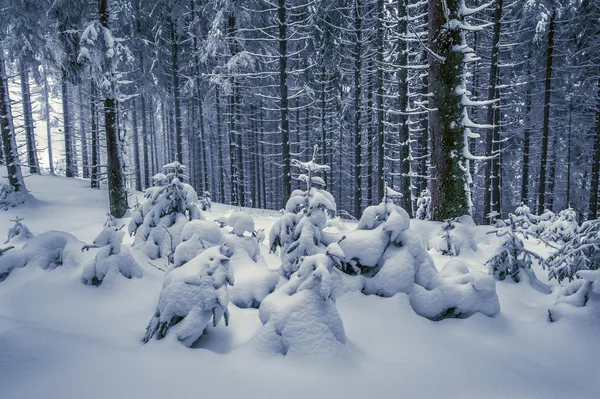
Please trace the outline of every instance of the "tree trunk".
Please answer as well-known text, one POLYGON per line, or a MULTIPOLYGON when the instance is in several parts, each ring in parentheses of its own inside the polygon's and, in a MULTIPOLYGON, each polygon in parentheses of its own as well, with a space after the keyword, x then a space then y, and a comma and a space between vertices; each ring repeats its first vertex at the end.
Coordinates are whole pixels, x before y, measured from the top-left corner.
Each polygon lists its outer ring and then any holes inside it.
POLYGON ((383 11, 383 0, 378 0, 377 7, 377 90, 376 99, 377 121, 377 167, 376 169, 378 174, 377 179, 377 190, 378 200, 382 199, 384 195, 385 173, 385 140, 384 121, 383 98, 384 94, 383 89, 383 67, 384 37, 383 20, 384 16, 383 11))
POLYGON ((96 98, 96 88, 95 83, 92 78, 90 93, 90 105, 91 127, 92 140, 91 143, 92 150, 91 157, 91 188, 100 188, 99 175, 99 164, 100 160, 99 151, 99 135, 97 123, 96 98))
POLYGON ((66 177, 74 177, 72 141, 70 113, 70 106, 67 75, 67 71, 63 68, 61 81, 62 97, 63 125, 65 153, 65 173, 66 177))
POLYGON ((137 102, 134 97, 131 102, 132 112, 132 136, 133 142, 134 168, 135 186, 135 190, 142 191, 141 167, 140 164, 139 137, 138 125, 137 116, 137 102))
POLYGON ((362 35, 361 4, 360 0, 355 0, 354 5, 354 33, 355 37, 354 50, 354 216, 359 219, 362 212, 362 178, 361 174, 362 170, 362 146, 361 117, 362 113, 361 96, 361 80, 362 66, 361 62, 362 56, 362 35))
POLYGON ((556 11, 554 9, 550 18, 548 36, 547 52, 545 76, 545 85, 544 106, 543 121, 542 144, 540 162, 539 187, 537 210, 538 214, 540 214, 544 211, 546 204, 546 174, 549 138, 550 103, 551 93, 551 86, 554 42, 554 31, 556 11))
POLYGON ((408 75, 406 67, 408 63, 407 55, 408 51, 407 41, 401 36, 407 33, 407 19, 406 0, 397 0, 397 9, 399 18, 398 25, 398 31, 400 35, 398 41, 398 59, 400 68, 398 72, 398 110, 400 113, 398 116, 400 170, 401 190, 402 195, 401 205, 412 217, 412 204, 410 166, 410 135, 408 123, 408 118, 405 113, 408 105, 408 86, 407 79, 408 75))
MULTIPOLYGON (((496 95, 496 89, 498 81, 499 50, 499 46, 501 27, 501 22, 503 7, 503 0, 497 0, 494 15, 494 32, 491 47, 491 55, 490 72, 488 90, 488 100, 494 99, 496 95)), ((496 206, 500 199, 494 197, 496 190, 494 186, 498 184, 499 176, 494 175, 495 163, 497 157, 486 161, 484 177, 483 219, 484 224, 490 224, 492 218, 488 217, 494 211, 499 212, 496 206)), ((500 155, 495 153, 495 149, 494 137, 496 128, 488 130, 486 137, 486 152, 487 156, 500 155)), ((499 104, 489 104, 487 111, 487 123, 493 126, 495 117, 495 108, 499 104)))
POLYGON ((31 174, 40 174, 39 163, 35 138, 30 91, 29 78, 29 73, 23 61, 19 62, 19 68, 21 84, 21 90, 23 111, 24 127, 26 139, 27 155, 29 169, 31 174))
MULTIPOLYGON (((122 218, 128 209, 127 197, 125 189, 125 179, 122 158, 122 152, 121 145, 116 128, 116 100, 110 96, 106 96, 104 100, 105 126, 106 142, 107 164, 107 175, 110 210, 110 214, 116 218, 122 218)), ((99 0, 98 4, 99 6, 100 22, 105 29, 108 29, 108 23, 109 9, 108 4, 109 0, 99 0)))
POLYGON ((49 103, 50 99, 49 92, 47 76, 47 69, 45 66, 43 69, 43 81, 44 109, 46 125, 47 141, 47 146, 48 158, 50 174, 53 175, 55 174, 54 168, 52 146, 51 122, 50 111, 50 107, 49 103))
MULTIPOLYGON (((461 78, 463 70, 463 53, 452 50, 461 45, 460 28, 449 29, 445 27, 447 17, 444 12, 443 2, 429 0, 428 22, 429 36, 429 47, 433 53, 445 57, 445 61, 441 62, 429 54, 429 92, 435 94, 429 100, 429 124, 431 135, 431 165, 433 178, 430 182, 432 198, 431 208, 433 220, 441 221, 446 219, 468 214, 468 204, 465 175, 459 164, 461 162, 463 146, 462 110, 461 97, 457 95, 456 88, 461 85, 461 78)), ((459 0, 446 0, 450 19, 458 19, 459 0)))
POLYGON ((84 96, 82 88, 82 84, 79 87, 79 102, 80 100, 79 108, 80 130, 81 145, 82 155, 82 172, 83 178, 90 178, 89 161, 88 145, 87 140, 87 136, 85 128, 85 107, 84 96))
MULTIPOLYGON (((523 134, 522 161, 522 174, 521 197, 521 201, 526 204, 529 203, 529 190, 530 180, 529 176, 530 154, 530 138, 531 118, 532 96, 532 82, 528 82, 527 85, 525 100, 525 124, 523 134)), ((527 66, 528 78, 531 78, 531 53, 529 53, 527 66)))
POLYGON ((600 167, 600 78, 598 81, 598 102, 596 112, 596 130, 594 139, 593 154, 593 161, 591 175, 590 195, 589 206, 589 214, 588 219, 598 219, 598 195, 600 167))
POLYGON ((217 144, 218 155, 217 156, 218 160, 219 182, 219 197, 220 201, 225 202, 224 177, 224 165, 222 149, 221 119, 220 100, 220 94, 218 86, 215 88, 216 118, 217 144))
POLYGON ((21 170, 17 147, 16 143, 11 104, 9 93, 8 80, 6 72, 3 50, 0 47, 0 131, 2 139, 3 148, 9 183, 15 192, 27 193, 21 170))
POLYGON ((288 96, 287 69, 287 18, 286 13, 287 9, 286 0, 278 0, 279 44, 279 67, 280 115, 280 125, 282 149, 283 173, 282 186, 282 196, 281 200, 284 207, 291 194, 291 163, 289 133, 289 122, 288 115, 289 111, 288 96))
POLYGON ((373 114, 373 63, 370 59, 367 66, 367 76, 366 103, 367 101, 366 110, 367 147, 365 163, 366 171, 366 201, 368 205, 373 205, 373 158, 374 152, 370 150, 373 146, 375 137, 375 128, 373 114))
POLYGON ((176 159, 179 163, 183 163, 183 146, 182 137, 180 92, 179 75, 179 63, 178 59, 179 55, 179 44, 177 41, 174 22, 171 17, 170 21, 171 57, 171 67, 174 103, 175 133, 176 159))

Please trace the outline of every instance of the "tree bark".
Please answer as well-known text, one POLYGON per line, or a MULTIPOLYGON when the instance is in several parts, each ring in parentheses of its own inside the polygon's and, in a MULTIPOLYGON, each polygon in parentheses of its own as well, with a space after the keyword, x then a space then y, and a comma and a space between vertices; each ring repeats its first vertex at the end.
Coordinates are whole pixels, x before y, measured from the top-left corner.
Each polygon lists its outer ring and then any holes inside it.
POLYGON ((598 193, 600 173, 600 78, 598 81, 598 94, 596 114, 596 130, 594 139, 593 154, 593 161, 591 175, 590 195, 589 206, 589 214, 588 219, 598 219, 598 193))
POLYGON ((360 0, 355 0, 354 5, 354 41, 354 115, 354 170, 354 216, 359 219, 362 212, 362 138, 361 119, 362 115, 361 94, 362 52, 362 33, 361 4, 360 0))
POLYGON ((288 95, 287 68, 287 18, 286 13, 287 9, 286 0, 278 0, 278 15, 279 29, 278 33, 279 47, 279 67, 280 115, 280 125, 282 149, 283 173, 282 186, 282 198, 280 199, 284 207, 291 194, 291 163, 289 133, 289 121, 288 116, 289 112, 288 95))
POLYGON ((22 60, 19 64, 19 69, 21 84, 21 89, 24 125, 26 139, 27 155, 29 169, 31 174, 41 174, 40 170, 36 144, 31 101, 29 78, 29 73, 24 62, 22 60))
POLYGON ((94 80, 91 81, 90 98, 91 134, 92 136, 91 145, 92 149, 91 156, 91 188, 100 188, 99 177, 99 164, 100 160, 99 151, 99 135, 97 122, 96 99, 96 88, 94 80))

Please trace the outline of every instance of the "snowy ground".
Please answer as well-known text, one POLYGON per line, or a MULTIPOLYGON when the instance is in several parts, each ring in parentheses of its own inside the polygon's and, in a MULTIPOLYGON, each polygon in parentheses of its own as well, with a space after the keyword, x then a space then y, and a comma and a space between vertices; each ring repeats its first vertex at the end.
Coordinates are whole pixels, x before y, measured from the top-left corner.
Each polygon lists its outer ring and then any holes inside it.
MULTIPOLYGON (((51 271, 32 268, 17 269, 0 286, 0 398, 267 398, 598 398, 600 387, 597 362, 600 357, 600 317, 572 317, 549 323, 547 310, 555 303, 555 294, 543 295, 526 284, 498 283, 497 290, 502 309, 500 316, 489 318, 479 314, 465 320, 455 319, 433 322, 416 315, 404 294, 383 298, 355 293, 345 294, 337 303, 348 341, 344 358, 335 362, 299 362, 280 357, 268 357, 251 351, 244 345, 261 326, 256 309, 237 309, 230 303, 231 323, 213 328, 191 349, 165 341, 141 345, 140 340, 155 307, 164 273, 152 266, 138 253, 134 253, 145 272, 143 279, 121 280, 116 284, 97 288, 80 284, 81 270, 61 268, 51 271)), ((107 208, 106 191, 87 189, 87 181, 45 176, 30 176, 26 182, 35 199, 18 208, 0 212, 0 234, 13 225, 9 220, 19 215, 35 235, 53 229, 67 231, 82 241, 91 242, 102 228, 107 208)), ((478 252, 467 251, 458 256, 473 270, 486 270, 483 264, 498 243, 494 237, 485 235, 486 227, 478 227, 478 252)), ((259 228, 268 230, 277 216, 274 211, 250 210, 259 228)), ((413 221, 412 227, 427 242, 438 226, 432 222, 413 221)), ((263 244, 262 251, 270 267, 277 267, 278 259, 263 244)), ((228 210, 227 206, 215 204, 207 219, 215 218, 228 210)), ((431 252, 438 269, 450 258, 431 252)), ((531 247, 546 255, 548 250, 531 242, 531 247)), ((545 282, 545 272, 536 269, 537 275, 545 282)), ((152 263, 162 267, 161 260, 152 263)))

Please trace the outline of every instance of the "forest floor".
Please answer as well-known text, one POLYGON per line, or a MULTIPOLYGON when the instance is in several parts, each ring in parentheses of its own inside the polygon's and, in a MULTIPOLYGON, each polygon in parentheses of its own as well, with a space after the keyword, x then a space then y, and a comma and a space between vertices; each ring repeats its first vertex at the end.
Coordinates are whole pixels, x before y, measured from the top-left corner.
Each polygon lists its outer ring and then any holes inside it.
MULTIPOLYGON (((149 264, 140 253, 133 251, 144 271, 143 279, 121 280, 111 286, 91 287, 80 283, 81 270, 61 268, 52 271, 33 268, 18 269, 0 284, 0 399, 27 398, 334 398, 565 398, 576 399, 599 398, 598 362, 600 355, 600 317, 579 313, 576 308, 554 323, 549 322, 547 310, 555 304, 558 288, 548 295, 538 292, 526 283, 498 282, 497 289, 502 311, 497 317, 491 318, 478 314, 463 320, 454 319, 432 322, 414 313, 404 293, 388 299, 348 292, 338 299, 337 306, 344 324, 347 341, 344 357, 335 361, 300 361, 260 354, 249 350, 245 344, 261 326, 256 309, 239 309, 230 303, 231 323, 211 328, 191 349, 165 340, 142 345, 140 341, 156 305, 164 273, 149 264)), ((108 207, 106 191, 88 189, 88 181, 47 176, 30 176, 25 181, 35 198, 20 207, 0 212, 0 232, 5 232, 13 224, 10 220, 19 215, 35 235, 52 229, 66 231, 89 244, 102 228, 108 207)), ((465 251, 459 257, 473 270, 487 271, 484 263, 499 244, 497 237, 486 234, 490 227, 476 227, 477 252, 465 251)), ((278 216, 278 212, 249 209, 259 228, 269 229, 278 216)), ((411 221, 411 227, 426 241, 439 227, 435 222, 411 221)), ((204 215, 210 220, 227 211, 229 206, 214 203, 212 212, 204 215)), ((277 268, 279 257, 269 254, 264 242, 260 247, 270 267, 277 268)), ((430 250, 437 268, 441 269, 449 259, 430 250)), ((549 251, 539 243, 529 242, 528 246, 545 256, 549 251)), ((535 272, 542 281, 547 281, 543 269, 536 267, 535 272)), ((164 267, 164 259, 153 264, 164 267)))

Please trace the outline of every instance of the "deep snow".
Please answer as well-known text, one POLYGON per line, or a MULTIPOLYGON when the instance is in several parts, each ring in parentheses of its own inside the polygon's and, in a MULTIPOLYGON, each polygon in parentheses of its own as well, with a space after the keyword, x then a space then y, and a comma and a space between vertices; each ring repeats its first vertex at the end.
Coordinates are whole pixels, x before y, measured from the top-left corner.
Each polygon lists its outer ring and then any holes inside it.
MULTIPOLYGON (((0 286, 0 398, 257 398, 597 398, 600 388, 597 363, 600 358, 600 315, 562 304, 563 316, 555 323, 548 322, 548 309, 555 305, 557 290, 546 296, 525 283, 496 283, 502 313, 493 319, 479 313, 465 320, 451 319, 434 323, 414 313, 404 293, 388 299, 348 292, 336 301, 344 327, 347 342, 342 357, 334 362, 311 358, 305 361, 257 353, 248 341, 261 327, 257 309, 240 309, 230 303, 231 324, 211 327, 191 349, 169 340, 140 344, 148 321, 155 309, 164 273, 149 264, 143 253, 131 250, 144 272, 143 279, 121 279, 96 287, 81 284, 81 267, 47 270, 31 267, 15 270, 0 286)), ((35 236, 49 230, 63 230, 90 244, 105 224, 107 206, 106 191, 89 189, 85 180, 33 175, 25 180, 35 199, 17 208, 0 212, 0 239, 13 224, 10 220, 19 215, 35 236)), ((458 257, 472 270, 488 271, 484 264, 500 241, 487 233, 489 227, 474 228, 478 251, 465 250, 458 257)), ((439 223, 412 220, 411 227, 427 245, 439 231, 439 223)), ((255 220, 255 228, 268 231, 280 214, 271 211, 249 210, 255 220)), ((212 212, 203 213, 207 220, 217 219, 231 207, 213 203, 212 212)), ((279 260, 262 242, 261 251, 270 268, 277 268, 279 260)), ((436 268, 441 269, 450 258, 431 249, 436 268)), ((529 241, 528 247, 547 257, 549 251, 541 245, 529 241)), ((535 272, 544 283, 546 273, 535 265, 535 272)), ((165 269, 163 258, 151 262, 165 269)), ((126 237, 124 243, 131 244, 132 238, 126 237)))

